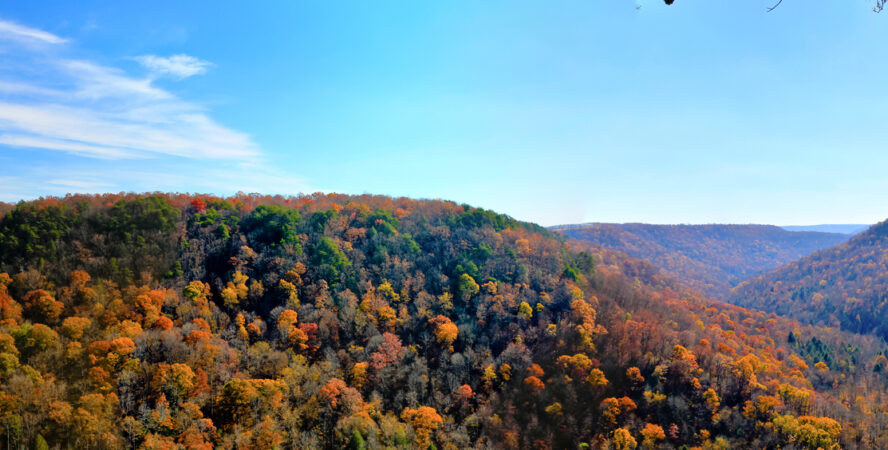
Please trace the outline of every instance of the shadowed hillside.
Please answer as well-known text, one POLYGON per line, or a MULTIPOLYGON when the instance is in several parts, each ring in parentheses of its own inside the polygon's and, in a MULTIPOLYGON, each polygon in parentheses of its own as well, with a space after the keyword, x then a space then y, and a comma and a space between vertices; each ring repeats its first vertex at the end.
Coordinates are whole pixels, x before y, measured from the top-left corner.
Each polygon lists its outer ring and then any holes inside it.
POLYGON ((820 251, 742 284, 735 289, 731 296, 732 301, 740 305, 786 314, 810 323, 819 323, 840 326, 844 329, 860 333, 874 333, 888 340, 888 222, 882 222, 844 243, 820 251))

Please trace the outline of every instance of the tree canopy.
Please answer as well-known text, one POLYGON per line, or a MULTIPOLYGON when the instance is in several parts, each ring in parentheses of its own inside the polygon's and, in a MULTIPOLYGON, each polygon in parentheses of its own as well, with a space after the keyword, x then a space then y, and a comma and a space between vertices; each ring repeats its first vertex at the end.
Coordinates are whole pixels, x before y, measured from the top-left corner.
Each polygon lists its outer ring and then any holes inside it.
POLYGON ((0 440, 12 448, 638 448, 883 448, 888 446, 885 393, 888 389, 888 351, 883 340, 807 324, 706 299, 642 262, 615 251, 564 241, 537 226, 491 212, 451 202, 337 194, 279 197, 240 194, 231 198, 159 193, 52 198, 18 204, 0 219, 0 440))

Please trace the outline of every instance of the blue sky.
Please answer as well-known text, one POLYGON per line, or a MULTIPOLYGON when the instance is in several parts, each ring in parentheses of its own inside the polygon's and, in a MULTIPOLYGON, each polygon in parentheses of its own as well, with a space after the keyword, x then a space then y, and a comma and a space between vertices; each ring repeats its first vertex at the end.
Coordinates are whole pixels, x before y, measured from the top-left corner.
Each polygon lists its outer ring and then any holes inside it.
POLYGON ((818 2, 787 0, 773 13, 765 13, 768 1, 679 0, 670 8, 657 1, 589 0, 551 2, 513 1, 394 2, 298 1, 290 2, 3 2, 0 15, 0 202, 75 192, 170 191, 230 194, 238 191, 287 194, 327 191, 448 199, 480 206, 546 225, 594 221, 670 223, 872 223, 888 218, 888 132, 885 128, 888 14, 873 14, 867 0, 818 2))

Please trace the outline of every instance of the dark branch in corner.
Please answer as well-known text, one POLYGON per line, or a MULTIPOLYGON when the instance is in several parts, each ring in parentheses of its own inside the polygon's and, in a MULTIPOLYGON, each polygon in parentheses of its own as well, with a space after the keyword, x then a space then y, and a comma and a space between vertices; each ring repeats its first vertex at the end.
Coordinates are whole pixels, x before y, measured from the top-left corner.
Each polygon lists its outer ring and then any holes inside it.
POLYGON ((777 8, 782 2, 784 0, 778 0, 778 2, 773 6, 767 9, 768 12, 770 12, 777 8))

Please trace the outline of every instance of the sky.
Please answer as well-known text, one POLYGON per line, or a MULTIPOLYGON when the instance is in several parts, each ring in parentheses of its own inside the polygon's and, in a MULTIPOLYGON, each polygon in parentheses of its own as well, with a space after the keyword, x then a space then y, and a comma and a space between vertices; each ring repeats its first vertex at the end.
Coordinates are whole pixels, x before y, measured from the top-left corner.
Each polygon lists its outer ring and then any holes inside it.
POLYGON ((888 218, 888 129, 885 125, 888 12, 875 15, 868 0, 819 1, 787 0, 769 14, 770 1, 677 0, 672 7, 655 0, 472 1, 424 2, 401 1, 113 2, 0 2, 0 201, 10 202, 72 192, 171 191, 230 195, 239 191, 289 195, 322 191, 447 199, 478 206, 544 225, 591 222, 820 224, 824 223, 874 223, 888 218))

